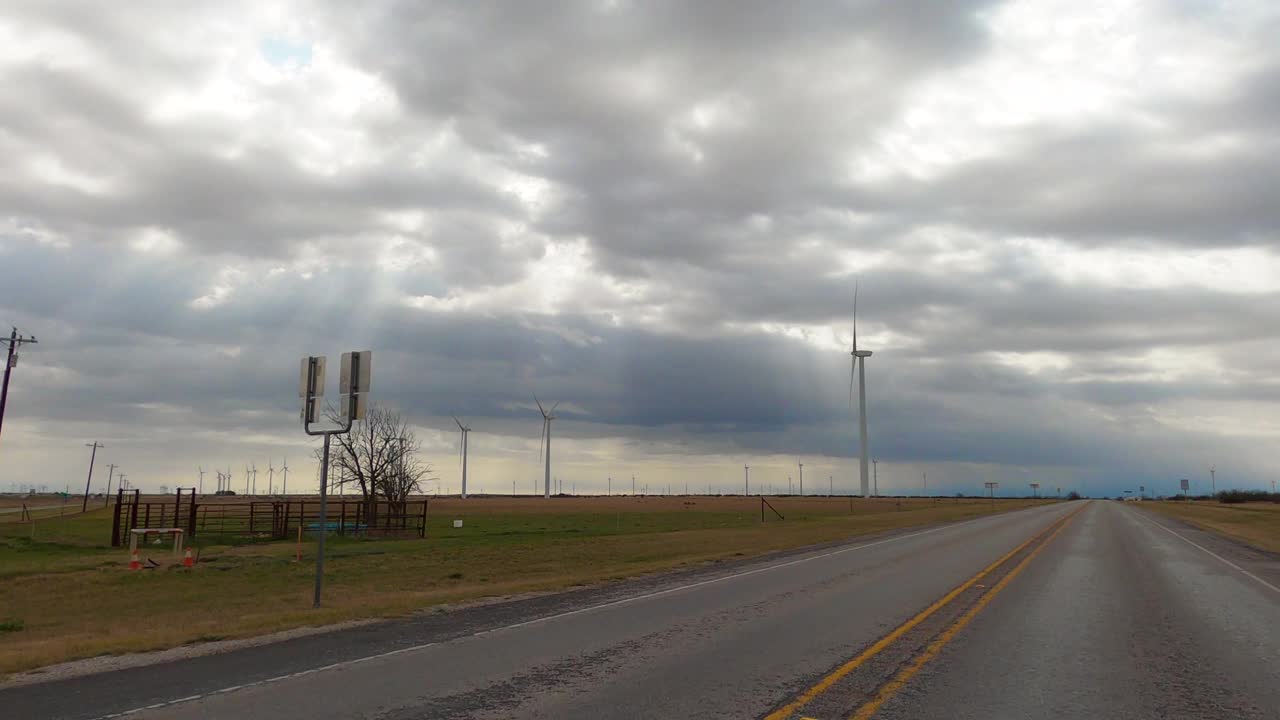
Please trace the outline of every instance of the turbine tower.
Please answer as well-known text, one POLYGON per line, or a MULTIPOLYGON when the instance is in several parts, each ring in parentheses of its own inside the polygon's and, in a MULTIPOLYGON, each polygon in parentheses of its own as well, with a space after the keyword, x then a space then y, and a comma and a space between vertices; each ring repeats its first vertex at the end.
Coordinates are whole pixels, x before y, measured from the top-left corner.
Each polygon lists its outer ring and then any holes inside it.
POLYGON ((273 461, 269 460, 269 494, 274 494, 274 474, 275 470, 273 465, 273 461))
POLYGON ((453 418, 458 426, 461 434, 460 445, 460 458, 462 474, 461 498, 466 499, 468 495, 467 492, 467 463, 468 435, 472 428, 464 426, 455 416, 453 418))
POLYGON ((256 463, 253 463, 252 468, 252 479, 253 495, 257 496, 256 495, 256 474, 257 472, 256 467, 256 463))
POLYGON ((852 405, 854 375, 857 375, 859 394, 859 418, 860 448, 859 452, 860 472, 860 488, 862 497, 869 497, 870 493, 868 473, 868 440, 865 383, 865 359, 872 356, 872 352, 867 350, 859 350, 857 343, 857 303, 858 287, 855 281, 853 326, 851 356, 851 372, 849 390, 850 405, 852 405))
POLYGON ((287 462, 287 458, 284 458, 282 469, 283 481, 282 494, 287 494, 287 475, 288 471, 287 462))
POLYGON ((551 421, 555 419, 554 411, 560 402, 554 403, 549 411, 543 408, 535 395, 535 401, 544 419, 542 445, 540 449, 540 456, 545 456, 544 487, 544 498, 550 498, 551 476, 551 421))

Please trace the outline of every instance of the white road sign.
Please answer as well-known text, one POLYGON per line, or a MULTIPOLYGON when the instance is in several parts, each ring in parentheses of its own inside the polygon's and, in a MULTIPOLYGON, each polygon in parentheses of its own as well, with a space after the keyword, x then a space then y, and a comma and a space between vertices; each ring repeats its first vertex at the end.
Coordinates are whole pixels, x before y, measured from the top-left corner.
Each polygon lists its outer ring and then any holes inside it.
POLYGON ((354 353, 349 352, 342 354, 340 366, 340 393, 344 394, 351 393, 365 393, 371 390, 371 351, 362 351, 354 353), (357 377, 352 377, 353 356, 355 357, 358 368, 357 377))
POLYGON ((341 396, 340 411, 343 417, 349 417, 353 420, 360 420, 365 418, 367 407, 367 394, 361 393, 359 394, 347 394, 341 396))
MULTIPOLYGON (((317 397, 323 396, 324 392, 326 369, 326 356, 319 356, 315 358, 315 373, 312 396, 317 397)), ((309 384, 310 356, 302 359, 300 364, 299 387, 298 397, 306 398, 309 384)))

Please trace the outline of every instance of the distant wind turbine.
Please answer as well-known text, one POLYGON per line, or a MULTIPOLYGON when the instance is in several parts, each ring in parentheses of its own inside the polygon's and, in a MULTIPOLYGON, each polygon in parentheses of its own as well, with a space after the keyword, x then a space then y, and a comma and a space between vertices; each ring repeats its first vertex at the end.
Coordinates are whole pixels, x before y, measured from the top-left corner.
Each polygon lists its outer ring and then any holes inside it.
POLYGON ((535 395, 535 401, 544 419, 542 445, 539 455, 545 457, 544 484, 544 498, 550 498, 551 476, 551 421, 555 419, 554 411, 560 402, 554 403, 549 411, 543 408, 535 395))
POLYGON ((287 494, 287 475, 288 471, 287 462, 287 458, 284 458, 284 462, 282 467, 283 481, 282 494, 287 494))
POLYGON ((274 474, 275 470, 273 465, 273 461, 269 459, 269 494, 274 494, 274 474))
POLYGON ((849 400, 852 407, 854 374, 857 375, 859 392, 860 444, 859 458, 860 464, 860 489, 862 497, 869 497, 870 493, 868 470, 868 442, 865 379, 865 359, 872 356, 873 352, 866 350, 859 350, 857 343, 857 303, 858 287, 855 281, 853 324, 851 355, 852 363, 849 390, 849 400))
POLYGON ((460 458, 462 473, 461 498, 465 499, 468 497, 467 488, 467 465, 468 435, 472 428, 464 426, 455 416, 453 417, 460 430, 460 458))

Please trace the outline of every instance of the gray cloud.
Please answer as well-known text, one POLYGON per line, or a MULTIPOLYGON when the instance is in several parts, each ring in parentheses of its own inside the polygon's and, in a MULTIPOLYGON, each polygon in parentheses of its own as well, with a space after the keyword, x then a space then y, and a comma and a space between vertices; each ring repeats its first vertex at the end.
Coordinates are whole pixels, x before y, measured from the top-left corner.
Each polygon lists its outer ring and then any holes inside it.
POLYGON ((88 49, 88 62, 61 61, 53 50, 4 61, 0 76, 23 91, 0 97, 0 149, 16 161, 0 183, 0 310, 43 337, 20 369, 18 424, 31 448, 70 434, 112 432, 137 444, 185 433, 226 449, 241 441, 270 453, 289 446, 297 356, 368 346, 377 352, 379 394, 428 428, 445 431, 448 413, 465 413, 517 443, 532 441, 531 393, 563 401, 566 438, 618 440, 632 461, 659 445, 697 453, 851 456, 847 347, 853 277, 862 283, 863 334, 878 353, 870 363, 874 451, 886 461, 1063 473, 1104 483, 1169 474, 1210 454, 1238 453, 1252 481, 1265 476, 1266 433, 1191 431, 1190 408, 1234 407, 1246 415, 1280 394, 1272 376, 1280 287, 1264 278, 1244 288, 1184 272, 1196 252, 1233 253, 1234 273, 1279 260, 1274 205, 1278 55, 1263 33, 1238 39, 1263 60, 1251 68, 1221 67, 1223 91, 1192 100, 1135 94, 1129 111, 1015 129, 997 150, 935 174, 859 180, 850 165, 910 113, 914 90, 1001 52, 985 20, 999 3, 747 3, 624 3, 302 6, 284 28, 316 46, 315 67, 256 84, 223 45, 249 10, 189 10, 163 3, 96 15, 55 3, 26 4, 14 11, 26 28, 69 35, 88 49), (229 106, 165 118, 155 104, 220 78, 229 106), (1129 283, 1106 271, 1110 248, 1145 258, 1157 280, 1129 283), (1064 254, 1095 273, 1074 278, 1053 260, 1064 254), (208 46, 183 45, 192 27, 208 30, 208 46), (147 231, 174 238, 173 246, 146 248, 147 231))

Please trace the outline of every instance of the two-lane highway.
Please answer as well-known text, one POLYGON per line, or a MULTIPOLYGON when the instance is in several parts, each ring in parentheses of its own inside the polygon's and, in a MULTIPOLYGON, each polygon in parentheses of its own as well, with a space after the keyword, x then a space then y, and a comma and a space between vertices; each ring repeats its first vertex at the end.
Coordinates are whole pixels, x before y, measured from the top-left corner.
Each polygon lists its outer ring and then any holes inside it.
MULTIPOLYGON (((1141 510, 1098 501, 1059 504, 885 537, 778 559, 631 586, 631 592, 575 596, 570 600, 460 610, 426 631, 403 626, 397 643, 378 645, 359 635, 338 633, 307 641, 305 657, 281 656, 281 647, 247 649, 212 658, 0 691, 0 704, 21 717, 258 718, 556 718, 1131 717, 1273 717, 1280 706, 1280 593, 1268 579, 1273 559, 1245 567, 1196 547, 1141 510)), ((366 634, 394 633, 393 622, 366 634)))

